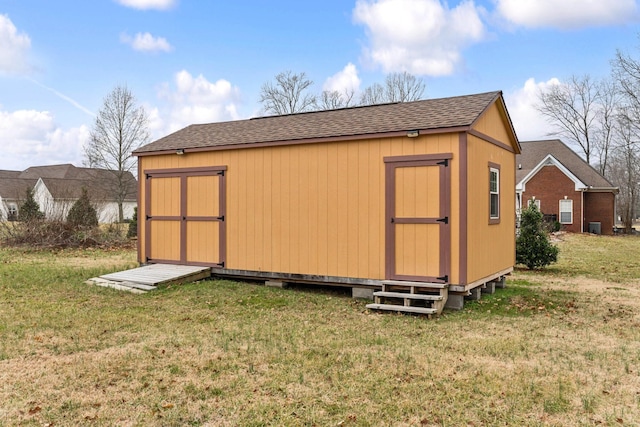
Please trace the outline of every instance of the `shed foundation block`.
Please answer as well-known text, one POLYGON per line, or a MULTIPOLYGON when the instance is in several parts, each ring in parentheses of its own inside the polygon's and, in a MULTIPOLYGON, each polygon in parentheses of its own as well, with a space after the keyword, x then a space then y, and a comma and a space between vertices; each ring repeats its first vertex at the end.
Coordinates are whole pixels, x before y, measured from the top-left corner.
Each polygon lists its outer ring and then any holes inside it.
POLYGON ((464 307, 464 296, 459 294, 455 294, 449 293, 445 304, 445 309, 456 310, 462 310, 464 307))
POLYGON ((486 294, 495 294, 496 282, 492 281, 493 282, 488 282, 482 287, 481 288, 481 293, 486 294))
POLYGON ((466 300, 479 301, 481 298, 481 287, 477 287, 469 290, 469 295, 465 298, 466 300))
POLYGON ((265 286, 270 287, 282 288, 286 288, 287 287, 287 283, 286 282, 278 281, 274 281, 268 280, 270 281, 265 281, 265 286))
POLYGON ((366 288, 364 288, 352 287, 352 298, 371 300, 374 300, 374 289, 366 288))
POLYGON ((492 283, 495 283, 495 287, 498 288, 502 289, 506 287, 506 278, 507 277, 503 276, 498 279, 497 279, 492 283))

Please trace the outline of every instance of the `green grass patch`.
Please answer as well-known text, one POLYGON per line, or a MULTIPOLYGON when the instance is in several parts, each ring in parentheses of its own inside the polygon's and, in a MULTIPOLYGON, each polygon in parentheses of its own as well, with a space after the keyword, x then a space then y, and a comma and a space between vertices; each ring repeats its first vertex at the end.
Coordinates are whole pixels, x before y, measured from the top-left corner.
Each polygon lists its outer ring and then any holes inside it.
MULTIPOLYGON (((467 305, 461 312, 447 312, 439 318, 374 313, 340 289, 302 287, 291 289, 268 288, 258 284, 213 280, 164 287, 142 296, 84 284, 87 278, 136 265, 133 251, 81 251, 35 252, 0 249, 0 385, 0 425, 263 425, 404 425, 408 426, 487 425, 522 426, 633 424, 640 416, 640 401, 637 394, 640 371, 640 291, 636 280, 608 270, 613 255, 594 256, 590 241, 615 249, 619 238, 577 237, 566 237, 557 269, 546 272, 516 272, 504 288, 467 305), (581 260, 581 249, 592 268, 562 260, 562 253, 581 260)), ((637 266, 638 240, 623 239, 625 250, 614 255, 633 272, 637 266)))
POLYGON ((464 313, 473 314, 479 316, 507 316, 512 317, 545 314, 565 314, 575 309, 575 293, 560 290, 544 288, 527 280, 519 279, 515 280, 509 280, 506 288, 497 290, 495 294, 483 294, 481 299, 477 301, 469 301, 465 303, 464 313))
POLYGON ((631 254, 637 254, 640 249, 640 236, 606 236, 586 234, 560 234, 561 241, 556 242, 560 250, 557 263, 541 270, 530 272, 525 269, 518 270, 524 274, 541 274, 553 277, 571 277, 582 276, 617 283, 640 279, 640 257, 631 254))

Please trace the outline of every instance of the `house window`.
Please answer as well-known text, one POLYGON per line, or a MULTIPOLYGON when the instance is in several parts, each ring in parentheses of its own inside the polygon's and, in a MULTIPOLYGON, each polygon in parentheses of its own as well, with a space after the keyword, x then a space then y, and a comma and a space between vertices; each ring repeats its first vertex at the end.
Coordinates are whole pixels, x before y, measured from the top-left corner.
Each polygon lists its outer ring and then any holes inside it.
POLYGON ((573 200, 569 199, 560 200, 559 211, 560 215, 559 222, 562 224, 572 224, 573 220, 573 200))
POLYGON ((8 220, 13 221, 17 220, 18 209, 17 205, 13 203, 9 203, 8 206, 8 220))
POLYGON ((499 223, 500 213, 500 171, 499 166, 494 164, 489 164, 489 211, 490 209, 489 216, 490 224, 499 223))

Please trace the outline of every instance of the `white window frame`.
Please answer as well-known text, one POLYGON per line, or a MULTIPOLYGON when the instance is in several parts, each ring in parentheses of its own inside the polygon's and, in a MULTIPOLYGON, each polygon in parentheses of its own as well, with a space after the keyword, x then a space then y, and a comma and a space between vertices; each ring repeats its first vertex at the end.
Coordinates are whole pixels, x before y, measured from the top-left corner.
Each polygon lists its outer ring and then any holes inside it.
POLYGON ((559 212, 558 219, 561 224, 573 224, 573 200, 571 199, 561 199, 559 202, 559 212), (570 221, 563 221, 562 214, 564 213, 569 213, 570 215, 570 221), (564 208, 566 209, 563 210, 563 204, 567 206, 568 204, 569 208, 569 209, 564 208))
POLYGON ((500 217, 500 169, 498 165, 490 164, 489 169, 489 219, 490 223, 499 223, 500 217), (492 200, 495 195, 496 201, 496 212, 492 212, 492 200), (496 178, 495 183, 496 184, 495 189, 496 190, 492 189, 492 177, 494 173, 496 178))

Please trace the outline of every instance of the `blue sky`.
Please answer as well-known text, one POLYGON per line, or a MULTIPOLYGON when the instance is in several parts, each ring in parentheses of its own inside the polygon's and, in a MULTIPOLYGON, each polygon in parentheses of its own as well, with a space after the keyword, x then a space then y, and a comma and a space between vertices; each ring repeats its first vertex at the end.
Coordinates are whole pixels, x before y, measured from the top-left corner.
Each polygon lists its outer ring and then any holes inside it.
POLYGON ((425 79, 429 99, 502 89, 518 136, 523 140, 545 138, 550 128, 534 109, 537 91, 575 74, 606 77, 617 48, 640 58, 640 3, 633 0, 509 0, 448 1, 430 0, 216 1, 170 0, 0 0, 0 143, 5 154, 0 157, 0 169, 21 170, 33 165, 83 162, 83 150, 96 114, 109 90, 125 83, 148 112, 153 140, 192 123, 241 119, 260 114, 259 87, 282 71, 305 72, 314 82, 314 92, 330 89, 362 89, 375 82, 382 82, 387 72, 408 71, 425 79))

